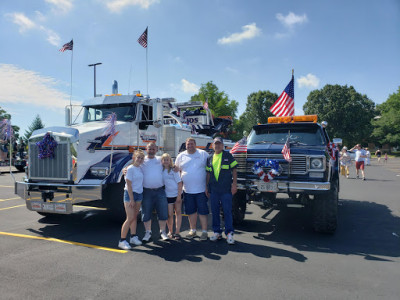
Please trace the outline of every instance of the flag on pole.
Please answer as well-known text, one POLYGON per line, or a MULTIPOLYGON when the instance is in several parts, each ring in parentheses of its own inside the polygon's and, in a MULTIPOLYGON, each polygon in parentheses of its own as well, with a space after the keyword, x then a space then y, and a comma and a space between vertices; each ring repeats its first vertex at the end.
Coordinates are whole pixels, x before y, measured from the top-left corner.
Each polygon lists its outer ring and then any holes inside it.
POLYGON ((206 98, 206 100, 203 105, 203 107, 206 111, 207 110, 209 109, 208 102, 208 98, 206 98))
POLYGON ((244 137, 242 139, 235 143, 235 144, 231 150, 230 151, 231 154, 246 153, 247 151, 247 139, 248 138, 244 137))
POLYGON ((274 115, 278 117, 285 116, 293 116, 294 114, 294 77, 292 74, 292 78, 288 85, 287 85, 285 89, 276 101, 270 108, 270 110, 274 115))
POLYGON ((71 50, 72 52, 73 48, 73 40, 70 41, 70 42, 63 45, 61 49, 58 50, 62 52, 63 52, 67 50, 71 50))
POLYGON ((146 29, 142 34, 137 41, 138 41, 138 42, 142 47, 147 48, 147 39, 148 31, 148 27, 146 27, 146 29))
POLYGON ((285 160, 289 162, 291 162, 292 159, 291 158, 290 149, 289 136, 281 152, 282 153, 285 160))

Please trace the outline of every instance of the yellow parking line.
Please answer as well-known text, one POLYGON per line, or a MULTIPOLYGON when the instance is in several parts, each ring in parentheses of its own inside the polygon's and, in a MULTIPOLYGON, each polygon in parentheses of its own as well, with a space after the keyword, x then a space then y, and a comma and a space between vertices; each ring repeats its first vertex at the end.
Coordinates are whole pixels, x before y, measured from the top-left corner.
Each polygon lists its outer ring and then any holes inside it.
POLYGON ((2 232, 0 230, 0 235, 3 235, 17 237, 35 239, 50 241, 74 245, 86 247, 107 251, 119 253, 126 253, 129 251, 125 250, 121 250, 105 247, 95 245, 87 244, 76 242, 58 239, 54 238, 50 238, 21 234, 2 232))
POLYGON ((19 197, 14 197, 14 198, 0 199, 0 202, 9 201, 9 200, 22 199, 19 197))
POLYGON ((14 188, 14 186, 8 186, 0 185, 0 187, 3 187, 14 188))
POLYGON ((0 211, 10 209, 19 207, 24 206, 26 205, 24 204, 21 205, 13 206, 12 207, 0 208, 0 211))
POLYGON ((107 208, 95 207, 90 206, 74 205, 74 207, 86 208, 90 209, 99 210, 107 210, 107 208))

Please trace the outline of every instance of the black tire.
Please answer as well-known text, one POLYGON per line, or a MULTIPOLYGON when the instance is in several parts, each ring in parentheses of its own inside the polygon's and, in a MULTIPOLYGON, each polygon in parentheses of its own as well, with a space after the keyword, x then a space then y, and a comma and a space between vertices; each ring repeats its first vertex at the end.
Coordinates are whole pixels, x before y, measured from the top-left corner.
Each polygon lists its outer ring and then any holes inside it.
POLYGON ((108 210, 108 214, 113 221, 119 222, 123 222, 126 218, 125 207, 124 209, 123 198, 125 181, 123 177, 120 183, 108 184, 106 188, 103 191, 103 198, 105 205, 108 210))
POLYGON ((25 168, 24 166, 15 166, 16 169, 20 172, 24 172, 25 168))
POLYGON ((243 221, 245 217, 246 207, 246 192, 244 191, 237 191, 237 193, 233 196, 232 200, 232 204, 233 224, 236 225, 241 224, 243 221))
POLYGON ((313 207, 313 226, 315 231, 321 233, 329 233, 331 234, 335 232, 337 227, 338 200, 338 182, 335 180, 332 184, 330 191, 326 194, 316 195, 314 196, 313 207))

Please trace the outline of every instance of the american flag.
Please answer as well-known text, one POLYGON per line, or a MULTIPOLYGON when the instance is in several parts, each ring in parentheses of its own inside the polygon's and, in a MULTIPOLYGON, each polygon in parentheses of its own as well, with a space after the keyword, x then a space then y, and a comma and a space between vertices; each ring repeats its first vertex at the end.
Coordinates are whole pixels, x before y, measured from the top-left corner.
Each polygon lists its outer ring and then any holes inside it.
POLYGON ((139 44, 145 48, 147 48, 147 39, 148 31, 148 27, 146 27, 146 29, 142 34, 137 41, 138 41, 139 44))
POLYGON ((294 114, 294 77, 292 74, 292 78, 291 80, 282 93, 272 106, 271 105, 270 110, 275 116, 279 117, 284 116, 293 116, 294 114))
POLYGON ((203 105, 203 108, 206 110, 208 110, 209 106, 208 105, 208 100, 207 98, 203 105))
POLYGON ((73 48, 73 40, 71 40, 71 41, 63 45, 61 49, 58 50, 62 52, 63 52, 67 50, 71 50, 72 52, 73 48))
POLYGON ((230 151, 231 154, 244 153, 248 152, 247 151, 247 139, 248 138, 244 137, 242 139, 235 143, 235 144, 231 150, 230 151))
POLYGON ((282 153, 285 160, 289 162, 291 162, 290 148, 289 137, 288 138, 281 152, 282 153))

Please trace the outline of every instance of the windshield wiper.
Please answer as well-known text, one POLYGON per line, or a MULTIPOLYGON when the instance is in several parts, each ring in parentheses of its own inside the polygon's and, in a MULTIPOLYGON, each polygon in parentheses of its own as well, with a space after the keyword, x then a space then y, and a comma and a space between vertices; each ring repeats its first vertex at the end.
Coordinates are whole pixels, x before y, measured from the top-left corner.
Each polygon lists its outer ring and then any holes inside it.
POLYGON ((258 141, 260 142, 256 142, 252 144, 264 144, 268 143, 272 144, 276 144, 276 142, 270 141, 258 141))
POLYGON ((290 141, 290 144, 302 145, 306 145, 308 144, 297 141, 290 141))

